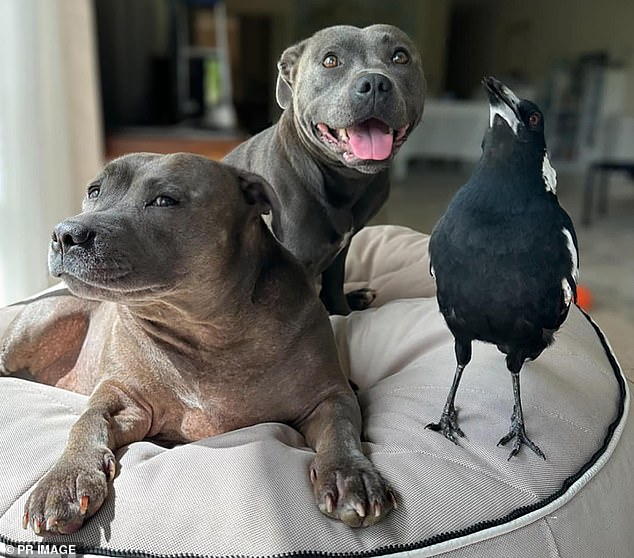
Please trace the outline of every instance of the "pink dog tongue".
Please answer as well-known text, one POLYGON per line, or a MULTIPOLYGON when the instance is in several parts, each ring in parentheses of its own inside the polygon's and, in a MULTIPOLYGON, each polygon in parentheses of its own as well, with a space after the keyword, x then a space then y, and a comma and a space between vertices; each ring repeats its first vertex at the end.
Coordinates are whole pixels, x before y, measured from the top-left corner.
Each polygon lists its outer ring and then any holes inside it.
POLYGON ((349 143, 355 156, 360 159, 373 160, 383 160, 388 158, 392 152, 393 136, 390 132, 388 126, 376 119, 370 119, 366 121, 348 128, 347 132, 349 139, 349 143))

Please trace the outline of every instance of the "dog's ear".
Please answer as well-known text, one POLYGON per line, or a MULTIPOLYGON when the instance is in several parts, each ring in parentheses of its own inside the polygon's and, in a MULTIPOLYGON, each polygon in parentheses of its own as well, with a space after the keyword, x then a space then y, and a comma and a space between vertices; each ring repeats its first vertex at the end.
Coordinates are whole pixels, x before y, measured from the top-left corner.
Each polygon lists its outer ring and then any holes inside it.
POLYGON ((276 86, 276 100, 281 109, 285 109, 290 105, 292 100, 293 88, 296 72, 296 64, 306 46, 306 39, 286 49, 282 54, 277 64, 278 70, 278 74, 276 86))
POLYGON ((270 184, 260 175, 246 171, 237 169, 238 179, 244 198, 248 204, 256 206, 259 214, 267 214, 272 212, 274 216, 279 216, 281 207, 280 201, 278 196, 270 184))

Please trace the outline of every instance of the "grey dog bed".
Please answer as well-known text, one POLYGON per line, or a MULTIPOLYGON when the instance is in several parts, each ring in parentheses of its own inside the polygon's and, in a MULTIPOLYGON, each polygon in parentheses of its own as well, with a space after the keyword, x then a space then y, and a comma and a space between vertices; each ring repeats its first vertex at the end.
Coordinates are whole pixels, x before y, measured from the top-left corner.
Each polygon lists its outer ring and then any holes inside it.
MULTIPOLYGON (((78 552, 93 555, 223 557, 365 556, 540 557, 598 558, 630 556, 634 543, 634 429, 628 420, 629 388, 603 334, 590 318, 574 307, 552 346, 522 370, 523 399, 529 435, 548 456, 545 462, 525 448, 512 461, 507 461, 509 449, 495 446, 508 429, 513 400, 510 377, 501 354, 491 345, 477 344, 456 400, 465 437, 457 446, 423 426, 439 417, 455 366, 452 341, 432 296, 433 288, 426 278, 426 236, 398 227, 371 227, 355 238, 350 260, 349 285, 379 287, 378 307, 332 320, 344 367, 358 387, 365 423, 365 449, 398 493, 399 507, 382 522, 369 528, 353 530, 320 514, 313 502, 307 471, 312 455, 299 433, 282 424, 262 424, 169 449, 144 440, 118 452, 120 469, 104 507, 75 536, 44 539, 48 543, 74 543, 78 552)), ((18 544, 43 540, 20 527, 22 511, 28 492, 61 454, 68 431, 86 405, 87 397, 14 378, 0 378, 0 553, 14 557, 18 544)))

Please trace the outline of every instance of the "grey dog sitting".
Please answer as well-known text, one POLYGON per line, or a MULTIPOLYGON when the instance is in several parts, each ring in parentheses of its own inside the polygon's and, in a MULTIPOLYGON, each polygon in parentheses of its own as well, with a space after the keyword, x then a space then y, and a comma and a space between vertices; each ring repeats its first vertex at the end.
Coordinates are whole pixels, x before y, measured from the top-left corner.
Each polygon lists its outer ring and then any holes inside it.
POLYGON ((115 451, 125 445, 148 437, 180 444, 266 421, 284 422, 298 429, 316 452, 309 475, 320 511, 351 526, 369 526, 384 517, 395 505, 395 496, 363 452, 360 444, 361 415, 358 403, 341 369, 328 317, 303 267, 276 241, 260 217, 277 203, 275 192, 260 177, 192 154, 135 154, 112 161, 88 187, 82 213, 56 225, 49 252, 50 273, 64 280, 70 292, 39 297, 22 307, 5 332, 0 345, 0 370, 4 375, 27 369, 38 381, 90 395, 87 408, 72 427, 65 450, 53 468, 39 481, 26 502, 23 521, 37 533, 73 533, 101 507, 116 471, 115 451))
MULTIPOLYGON (((277 238, 306 268, 313 277, 321 276, 321 298, 330 313, 347 314, 351 308, 343 290, 345 260, 351 237, 375 215, 385 202, 389 193, 389 166, 395 154, 421 119, 426 87, 419 53, 409 37, 398 28, 388 25, 373 25, 362 29, 351 26, 337 26, 324 29, 284 51, 278 63, 277 101, 284 110, 278 123, 243 143, 224 158, 226 162, 264 176, 275 190, 280 201, 279 210, 272 213, 272 228, 277 238)), ((351 296, 354 309, 361 309, 372 301, 372 292, 369 296, 351 296)))

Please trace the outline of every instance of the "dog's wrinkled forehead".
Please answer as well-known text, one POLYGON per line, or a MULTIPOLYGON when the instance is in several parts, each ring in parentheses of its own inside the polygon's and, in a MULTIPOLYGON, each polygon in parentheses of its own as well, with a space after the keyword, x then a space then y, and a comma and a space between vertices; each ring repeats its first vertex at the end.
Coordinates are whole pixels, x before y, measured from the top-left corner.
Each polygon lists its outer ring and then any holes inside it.
POLYGON ((320 62, 320 56, 327 54, 329 50, 339 51, 347 54, 350 62, 354 61, 360 65, 373 63, 371 56, 376 53, 381 51, 381 47, 387 50, 393 50, 399 48, 406 48, 416 64, 420 64, 420 56, 415 46, 407 34, 395 26, 384 24, 378 24, 363 28, 345 25, 329 27, 316 32, 308 43, 307 56, 301 57, 308 63, 320 62))
POLYGON ((153 162, 161 156, 157 154, 145 153, 135 153, 122 156, 106 164, 98 178, 105 181, 107 179, 109 182, 121 184, 129 184, 139 169, 153 162))
POLYGON ((327 27, 316 32, 313 36, 313 42, 321 44, 344 36, 355 41, 360 41, 373 43, 382 42, 406 42, 411 45, 411 40, 407 34, 399 28, 388 24, 376 24, 363 28, 347 25, 342 25, 327 27))
POLYGON ((166 155, 150 153, 135 153, 120 157, 107 164, 95 181, 122 192, 133 188, 137 188, 148 182, 170 182, 173 187, 196 190, 191 192, 201 194, 213 184, 222 184, 231 180, 230 175, 221 165, 204 157, 187 153, 178 153, 166 155))
POLYGON ((151 153, 135 153, 125 155, 107 164, 104 168, 104 174, 115 178, 119 178, 123 181, 158 175, 175 177, 181 175, 187 179, 192 179, 198 173, 213 173, 218 165, 201 156, 187 153, 177 153, 166 155, 151 153))

